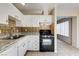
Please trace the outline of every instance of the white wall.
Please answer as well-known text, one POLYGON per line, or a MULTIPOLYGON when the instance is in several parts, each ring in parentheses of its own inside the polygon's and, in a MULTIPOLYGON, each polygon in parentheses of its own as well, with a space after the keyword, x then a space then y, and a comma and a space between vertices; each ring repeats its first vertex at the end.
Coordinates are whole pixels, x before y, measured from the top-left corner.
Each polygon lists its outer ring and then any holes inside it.
POLYGON ((6 20, 8 20, 8 15, 10 15, 17 18, 21 20, 23 15, 18 9, 11 4, 7 3, 3 3, 1 4, 0 5, 0 23, 6 24, 7 23, 6 20))
POLYGON ((57 8, 55 6, 54 15, 54 32, 55 42, 54 40, 55 44, 54 42, 55 46, 55 53, 57 53, 57 15, 56 11, 57 13, 57 8))
POLYGON ((39 27, 39 22, 44 22, 45 21, 49 23, 50 24, 55 21, 52 21, 52 16, 50 15, 24 15, 24 20, 22 22, 25 26, 30 27, 39 27))
POLYGON ((79 48, 79 16, 77 16, 77 48, 79 48))
POLYGON ((79 8, 72 6, 67 7, 69 6, 67 5, 68 6, 64 5, 57 5, 56 9, 57 7, 57 13, 56 11, 58 17, 59 16, 78 16, 79 14, 79 8))
POLYGON ((79 48, 79 9, 71 6, 72 7, 65 6, 61 5, 63 6, 59 6, 55 7, 57 8, 57 13, 56 11, 57 16, 76 16, 77 18, 72 21, 73 25, 72 31, 73 29, 72 37, 73 35, 72 40, 72 46, 79 48), (74 30, 74 28, 75 28, 75 29, 74 30))
POLYGON ((77 47, 77 17, 73 16, 75 17, 72 17, 72 46, 77 47))

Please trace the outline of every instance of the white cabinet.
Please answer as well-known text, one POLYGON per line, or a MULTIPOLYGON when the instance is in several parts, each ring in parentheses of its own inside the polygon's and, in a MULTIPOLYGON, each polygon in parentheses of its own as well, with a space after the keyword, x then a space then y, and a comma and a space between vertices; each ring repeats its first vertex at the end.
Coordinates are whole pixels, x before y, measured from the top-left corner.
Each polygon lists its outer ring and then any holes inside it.
POLYGON ((28 40, 28 36, 27 36, 23 39, 25 39, 25 49, 26 53, 28 49, 28 42, 29 44, 28 40))
POLYGON ((39 16, 40 18, 39 22, 46 22, 47 24, 51 24, 53 22, 52 19, 53 17, 50 15, 45 15, 43 16, 39 16))
POLYGON ((17 49, 16 45, 11 45, 11 46, 6 49, 6 50, 1 53, 0 52, 0 56, 17 56, 17 49))
POLYGON ((39 35, 28 35, 28 36, 18 39, 18 41, 14 44, 10 46, 4 51, 1 53, 0 52, 0 56, 24 56, 24 55, 27 51, 28 50, 39 51, 39 43, 40 45, 39 40, 39 35))
POLYGON ((24 19, 22 21, 23 25, 29 27, 38 27, 39 25, 38 18, 36 18, 36 17, 32 15, 33 16, 30 15, 24 16, 24 19))
POLYGON ((50 24, 53 22, 52 19, 53 17, 50 15, 25 15, 23 20, 22 21, 23 25, 24 25, 28 27, 39 27, 39 23, 42 22, 46 22, 50 24))
POLYGON ((23 43, 19 46, 18 47, 17 51, 18 49, 18 56, 24 56, 25 52, 25 43, 23 43))
POLYGON ((20 19, 19 21, 17 18, 16 23, 16 27, 22 27, 22 23, 20 19))
POLYGON ((39 51, 39 43, 40 45, 39 40, 39 35, 35 36, 29 36, 28 39, 28 50, 32 50, 39 51))
POLYGON ((26 37, 23 37, 21 41, 17 43, 19 43, 19 45, 17 45, 17 52, 18 50, 17 54, 18 52, 18 56, 24 56, 25 52, 26 54, 27 48, 27 44, 26 37), (22 42, 22 40, 23 40, 23 41, 22 42))

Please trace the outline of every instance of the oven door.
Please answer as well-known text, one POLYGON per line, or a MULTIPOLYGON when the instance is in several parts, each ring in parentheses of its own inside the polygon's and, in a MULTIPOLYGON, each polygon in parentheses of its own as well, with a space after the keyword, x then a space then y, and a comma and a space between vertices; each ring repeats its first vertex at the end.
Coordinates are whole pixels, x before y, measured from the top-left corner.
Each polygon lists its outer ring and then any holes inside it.
POLYGON ((42 38, 40 42, 40 51, 43 52, 50 51, 54 51, 54 39, 52 38, 53 39, 49 38, 42 38))
POLYGON ((42 44, 43 45, 52 45, 52 40, 50 39, 43 39, 42 44))

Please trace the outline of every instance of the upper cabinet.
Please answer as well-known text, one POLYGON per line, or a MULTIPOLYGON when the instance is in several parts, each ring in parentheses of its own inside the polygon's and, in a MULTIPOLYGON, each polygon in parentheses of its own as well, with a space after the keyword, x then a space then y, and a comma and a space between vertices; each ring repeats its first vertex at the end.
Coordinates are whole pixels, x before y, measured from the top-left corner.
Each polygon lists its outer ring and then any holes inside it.
POLYGON ((22 27, 22 23, 21 20, 19 20, 16 18, 12 16, 8 16, 8 25, 11 27, 22 27))
POLYGON ((39 18, 33 15, 24 15, 24 19, 22 21, 23 26, 26 27, 38 27, 39 25, 39 19, 38 21, 39 18))
POLYGON ((16 27, 23 27, 21 20, 18 20, 17 18, 16 23, 16 27))
POLYGON ((45 23, 50 24, 54 21, 52 21, 52 16, 50 15, 25 15, 23 20, 22 21, 23 25, 27 27, 39 27, 40 22, 47 22, 45 23))
POLYGON ((39 24, 40 23, 45 23, 49 25, 53 22, 53 16, 51 15, 44 15, 40 16, 39 24))

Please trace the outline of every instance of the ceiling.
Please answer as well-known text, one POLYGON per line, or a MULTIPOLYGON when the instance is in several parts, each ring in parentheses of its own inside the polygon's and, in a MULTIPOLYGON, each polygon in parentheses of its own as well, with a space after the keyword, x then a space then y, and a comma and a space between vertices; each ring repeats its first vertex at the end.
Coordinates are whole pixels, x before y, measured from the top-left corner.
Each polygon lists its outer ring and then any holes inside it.
POLYGON ((78 12, 79 8, 79 3, 25 3, 25 5, 23 5, 20 3, 13 3, 13 5, 17 8, 25 15, 31 15, 29 14, 33 15, 31 14, 36 15, 46 14, 44 15, 49 14, 53 14, 54 8, 56 4, 57 9, 58 8, 67 9, 73 9, 71 10, 76 9, 78 12))
MULTIPOLYGON (((53 10, 55 5, 51 3, 25 3, 25 5, 23 5, 20 3, 13 3, 13 5, 21 11, 24 15, 33 14, 39 15, 42 14, 48 14, 53 10)), ((53 12, 52 11, 52 13, 53 13, 53 12)))

